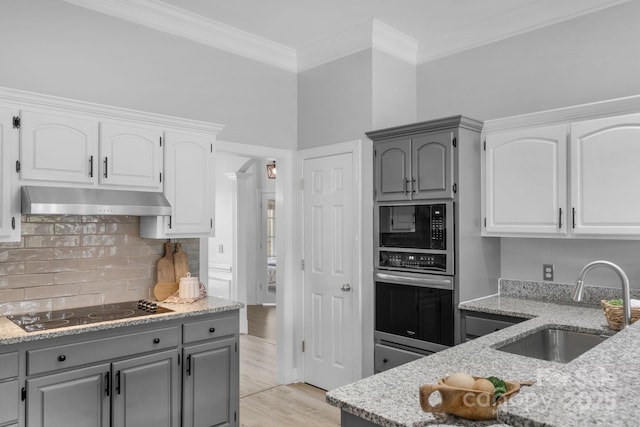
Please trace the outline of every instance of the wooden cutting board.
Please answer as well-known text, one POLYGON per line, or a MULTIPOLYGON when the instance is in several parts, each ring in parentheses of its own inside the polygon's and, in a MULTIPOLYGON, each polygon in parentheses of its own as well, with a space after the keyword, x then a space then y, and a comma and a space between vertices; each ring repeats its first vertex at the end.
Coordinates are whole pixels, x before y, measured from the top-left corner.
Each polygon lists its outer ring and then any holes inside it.
POLYGON ((159 301, 164 301, 170 296, 174 294, 179 288, 179 284, 175 282, 168 282, 166 283, 156 283, 153 290, 155 298, 159 301))
POLYGON ((176 251, 173 256, 174 257, 174 261, 175 281, 179 283, 181 277, 187 277, 187 273, 189 272, 189 263, 187 254, 182 250, 182 246, 179 242, 176 245, 176 251))
POLYGON ((157 282, 153 291, 157 300, 162 301, 178 290, 178 283, 176 280, 174 266, 174 256, 171 243, 167 242, 164 244, 165 250, 165 255, 158 261, 157 268, 157 282))
POLYGON ((174 264, 174 256, 171 243, 167 242, 164 245, 165 253, 164 257, 159 260, 157 266, 157 283, 164 283, 177 282, 175 275, 174 264))

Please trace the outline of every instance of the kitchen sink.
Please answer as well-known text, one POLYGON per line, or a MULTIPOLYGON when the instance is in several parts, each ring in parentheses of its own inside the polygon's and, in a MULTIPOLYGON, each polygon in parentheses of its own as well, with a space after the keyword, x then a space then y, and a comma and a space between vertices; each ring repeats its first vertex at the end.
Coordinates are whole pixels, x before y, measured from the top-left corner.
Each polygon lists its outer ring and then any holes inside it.
POLYGON ((555 362, 567 363, 604 341, 608 336, 565 330, 554 328, 546 328, 525 336, 513 342, 495 348, 510 353, 555 362))

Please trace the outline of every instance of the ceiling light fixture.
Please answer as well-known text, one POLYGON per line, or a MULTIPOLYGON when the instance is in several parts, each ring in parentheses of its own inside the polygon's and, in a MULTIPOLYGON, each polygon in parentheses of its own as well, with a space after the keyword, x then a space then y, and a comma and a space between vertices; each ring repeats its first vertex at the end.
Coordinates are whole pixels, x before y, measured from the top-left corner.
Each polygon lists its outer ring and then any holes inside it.
POLYGON ((275 179, 277 171, 276 166, 276 162, 274 161, 269 161, 266 166, 267 174, 267 178, 270 179, 275 179))

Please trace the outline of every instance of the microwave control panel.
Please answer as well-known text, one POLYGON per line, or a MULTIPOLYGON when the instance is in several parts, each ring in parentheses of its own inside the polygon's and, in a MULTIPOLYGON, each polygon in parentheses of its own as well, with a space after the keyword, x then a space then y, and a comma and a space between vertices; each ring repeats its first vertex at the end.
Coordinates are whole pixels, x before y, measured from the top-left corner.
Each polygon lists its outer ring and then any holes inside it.
POLYGON ((435 271, 446 271, 446 254, 436 254, 414 253, 402 252, 380 251, 380 267, 381 267, 435 271))
POLYGON ((444 204, 440 205, 433 205, 431 208, 431 248, 436 249, 444 249, 446 245, 445 206, 444 204))

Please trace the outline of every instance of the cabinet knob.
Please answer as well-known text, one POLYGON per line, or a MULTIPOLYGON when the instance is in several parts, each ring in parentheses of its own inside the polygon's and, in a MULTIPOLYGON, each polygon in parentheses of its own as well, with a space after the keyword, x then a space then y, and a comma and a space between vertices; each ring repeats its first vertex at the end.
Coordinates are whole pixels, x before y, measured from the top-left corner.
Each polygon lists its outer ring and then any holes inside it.
POLYGON ((215 331, 215 327, 210 327, 209 330, 210 333, 214 333, 215 331))
POLYGON ((160 343, 160 338, 154 338, 153 341, 154 344, 156 344, 160 343))
POLYGON ((388 361, 388 360, 389 359, 385 358, 381 361, 386 364, 388 361))
POLYGON ((58 361, 63 362, 66 360, 66 355, 63 354, 58 356, 58 361))

